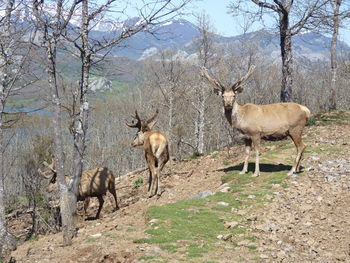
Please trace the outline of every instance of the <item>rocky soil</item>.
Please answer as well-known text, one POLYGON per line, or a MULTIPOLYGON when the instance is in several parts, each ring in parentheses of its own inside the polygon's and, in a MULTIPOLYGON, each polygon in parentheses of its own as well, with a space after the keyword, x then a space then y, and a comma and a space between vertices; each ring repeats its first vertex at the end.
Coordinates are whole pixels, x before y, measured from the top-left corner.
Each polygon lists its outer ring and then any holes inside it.
MULTIPOLYGON (((277 184, 272 186, 272 195, 267 197, 271 202, 266 202, 258 209, 254 210, 244 207, 238 211, 232 209, 232 213, 241 214, 249 223, 249 230, 255 237, 255 241, 235 244, 231 242, 232 237, 227 237, 227 243, 222 250, 208 252, 208 256, 188 262, 333 262, 350 262, 350 122, 346 121, 334 124, 308 127, 305 133, 305 140, 309 147, 302 164, 304 168, 304 173, 286 179, 286 188, 277 184), (257 249, 247 249, 253 246, 257 249)), ((148 235, 144 232, 150 225, 146 218, 147 209, 152 206, 176 202, 202 192, 212 192, 223 191, 222 178, 229 169, 243 161, 243 146, 235 146, 229 151, 214 153, 207 156, 167 165, 162 181, 165 191, 161 197, 148 199, 145 184, 138 188, 134 187, 135 179, 142 177, 146 183, 148 172, 137 174, 130 177, 117 179, 117 192, 122 209, 112 213, 112 200, 109 195, 102 211, 102 218, 98 220, 80 222, 78 234, 71 247, 61 247, 62 238, 60 233, 52 235, 40 236, 38 240, 24 242, 11 256, 18 262, 186 262, 186 258, 180 257, 163 250, 156 244, 138 244, 133 241, 148 235)), ((287 163, 285 154, 295 154, 294 149, 289 149, 274 160, 274 164, 287 163)), ((276 147, 264 146, 262 156, 276 147)), ((93 216, 97 208, 97 201, 89 211, 93 216)), ((225 227, 235 227, 238 222, 227 222, 235 225, 225 227)), ((264 171, 261 175, 262 179, 268 172, 264 171)))

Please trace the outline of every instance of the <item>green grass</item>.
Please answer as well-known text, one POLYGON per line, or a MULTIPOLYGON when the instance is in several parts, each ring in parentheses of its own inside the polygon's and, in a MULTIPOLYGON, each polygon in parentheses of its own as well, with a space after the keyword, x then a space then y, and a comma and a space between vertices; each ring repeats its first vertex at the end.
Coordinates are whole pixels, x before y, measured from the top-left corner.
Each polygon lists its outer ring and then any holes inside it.
POLYGON ((37 236, 32 236, 29 240, 28 238, 28 242, 35 242, 39 240, 39 237, 37 236))
POLYGON ((109 233, 105 233, 107 234, 102 234, 106 237, 110 237, 109 238, 115 239, 118 237, 116 235, 109 233))
POLYGON ((133 186, 133 188, 136 189, 140 187, 143 183, 143 178, 138 178, 134 181, 133 186))
MULTIPOLYGON (((249 216, 249 212, 243 216, 236 212, 242 209, 249 209, 248 212, 263 207, 264 203, 273 201, 266 198, 266 195, 272 195, 272 188, 277 184, 283 187, 287 187, 287 170, 280 171, 280 166, 276 165, 276 169, 273 164, 270 172, 264 172, 260 177, 252 177, 252 172, 240 175, 238 171, 230 171, 225 173, 221 179, 223 183, 228 183, 231 190, 228 192, 218 192, 213 195, 203 199, 192 199, 179 201, 171 204, 150 207, 147 213, 147 220, 158 219, 157 224, 150 225, 146 231, 147 237, 135 240, 134 242, 139 243, 158 244, 161 249, 181 258, 185 262, 203 262, 199 259, 211 251, 217 249, 218 245, 222 247, 224 241, 216 239, 218 235, 232 234, 232 240, 229 244, 235 247, 239 241, 246 239, 253 243, 246 247, 249 249, 249 257, 255 257, 258 249, 254 243, 256 239, 253 235, 249 226, 251 222, 244 219, 249 216), (231 222, 234 221, 239 223, 238 227, 226 229, 224 226, 226 222, 231 222), (227 206, 218 204, 223 201, 228 204, 227 206), (249 197, 254 194, 254 198, 249 197)), ((287 141, 282 142, 272 142, 278 144, 279 148, 274 151, 274 154, 280 154, 295 146, 291 142, 287 141)), ((270 169, 270 165, 266 165, 266 167, 270 169)))
POLYGON ((138 259, 141 260, 145 260, 146 261, 151 260, 157 258, 154 256, 142 256, 138 259))
POLYGON ((163 250, 165 250, 171 253, 173 253, 177 252, 177 249, 181 247, 180 245, 166 244, 162 244, 164 245, 160 245, 160 248, 163 250))
POLYGON ((92 243, 98 240, 98 238, 92 237, 88 237, 85 241, 85 243, 92 243))

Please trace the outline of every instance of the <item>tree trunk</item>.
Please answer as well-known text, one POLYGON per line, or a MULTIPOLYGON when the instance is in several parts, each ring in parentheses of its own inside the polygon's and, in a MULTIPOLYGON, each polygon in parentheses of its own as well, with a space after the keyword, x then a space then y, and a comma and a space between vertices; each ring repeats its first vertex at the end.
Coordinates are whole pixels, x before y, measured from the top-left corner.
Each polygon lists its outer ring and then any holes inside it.
POLYGON ((341 2, 341 0, 335 0, 335 5, 333 11, 333 30, 332 34, 331 51, 331 87, 330 104, 329 109, 332 110, 336 110, 337 108, 336 102, 337 96, 337 88, 336 84, 337 78, 337 45, 339 30, 340 23, 339 18, 339 13, 341 2))
POLYGON ((60 205, 62 221, 63 239, 63 245, 71 245, 72 239, 76 233, 72 211, 69 193, 68 188, 65 177, 64 171, 63 140, 62 136, 63 132, 62 127, 62 123, 61 102, 58 90, 58 85, 56 77, 56 70, 55 66, 56 58, 56 44, 55 40, 51 41, 47 39, 46 44, 47 56, 49 64, 48 69, 49 80, 49 85, 51 90, 53 109, 53 117, 54 139, 54 143, 55 147, 54 152, 56 165, 57 179, 59 185, 60 193, 60 205))
POLYGON ((291 31, 289 27, 289 20, 288 13, 279 13, 280 19, 279 23, 280 29, 280 44, 281 48, 282 68, 282 83, 280 97, 281 102, 292 102, 292 85, 293 81, 292 74, 293 67, 292 52, 292 36, 291 31))
POLYGON ((13 8, 15 1, 13 0, 9 0, 6 5, 5 16, 3 21, 3 25, 4 25, 1 29, 0 36, 5 43, 5 48, 2 44, 2 50, 0 58, 0 259, 5 258, 12 250, 16 249, 16 239, 9 233, 6 225, 5 210, 4 176, 5 178, 4 169, 4 156, 5 146, 3 130, 3 116, 5 104, 5 93, 6 87, 8 80, 7 78, 8 74, 7 74, 9 64, 7 60, 9 49, 6 45, 8 40, 10 42, 10 21, 13 8))
POLYGON ((203 85, 200 90, 200 95, 199 110, 198 115, 199 113, 198 120, 198 153, 203 154, 204 152, 204 139, 205 121, 205 90, 203 85))
POLYGON ((5 258, 12 250, 16 249, 16 240, 8 231, 6 226, 5 211, 5 205, 4 182, 4 167, 3 169, 4 161, 4 155, 3 157, 4 149, 3 126, 3 108, 4 110, 3 103, 3 87, 0 83, 0 93, 1 99, 0 106, 0 259, 5 258))
POLYGON ((72 213, 76 216, 77 209, 76 205, 79 193, 79 188, 83 169, 85 150, 86 146, 85 143, 88 126, 87 119, 88 121, 88 112, 89 106, 87 98, 87 93, 89 85, 89 76, 91 64, 91 52, 89 48, 88 29, 89 22, 88 15, 88 0, 82 0, 82 19, 81 26, 82 30, 81 34, 82 46, 81 52, 82 72, 80 83, 79 92, 79 113, 74 120, 74 140, 73 159, 74 163, 73 168, 73 175, 72 180, 70 186, 71 195, 72 213))
POLYGON ((173 138, 174 140, 173 131, 173 123, 174 105, 174 98, 175 84, 171 83, 171 86, 169 92, 168 98, 169 104, 168 103, 169 108, 168 113, 168 131, 167 131, 169 142, 170 153, 171 159, 174 155, 176 156, 175 152, 174 154, 174 149, 173 144, 174 146, 173 138))

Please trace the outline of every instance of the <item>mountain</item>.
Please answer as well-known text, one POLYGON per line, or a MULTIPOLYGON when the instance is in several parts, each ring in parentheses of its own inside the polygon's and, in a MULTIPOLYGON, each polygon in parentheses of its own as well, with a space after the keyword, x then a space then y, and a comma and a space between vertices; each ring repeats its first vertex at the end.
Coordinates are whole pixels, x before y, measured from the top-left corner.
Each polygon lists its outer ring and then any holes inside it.
MULTIPOLYGON (((135 60, 141 60, 153 55, 159 51, 165 49, 169 49, 178 50, 181 57, 192 59, 196 57, 194 41, 199 35, 199 30, 197 26, 190 22, 184 19, 174 19, 159 23, 153 24, 148 26, 148 32, 140 32, 133 36, 124 40, 119 47, 113 48, 110 54, 114 56, 123 57, 135 60)), ((279 58, 280 54, 279 38, 278 34, 269 32, 266 29, 232 37, 227 37, 216 35, 216 44, 219 45, 235 47, 239 48, 244 43, 255 44, 254 48, 264 55, 274 60, 279 58)), ((323 60, 329 58, 329 50, 331 38, 325 36, 311 31, 307 31, 293 37, 293 57, 307 59, 312 61, 319 60, 323 60)), ((91 37, 98 41, 120 35, 125 29, 131 26, 136 27, 144 22, 144 20, 136 17, 128 19, 121 23, 115 23, 102 16, 91 22, 92 29, 91 33, 91 37)), ((27 23, 33 18, 32 9, 29 5, 21 5, 16 15, 22 23, 27 23)), ((51 20, 55 12, 55 6, 52 2, 45 3, 44 6, 46 19, 51 20)), ((80 24, 81 14, 78 8, 70 21, 72 27, 78 27, 80 24)), ((350 50, 349 46, 343 42, 339 42, 338 49, 348 51, 350 50)), ((4 14, 4 10, 0 10, 0 16, 4 14)))
MULTIPOLYGON (((142 32, 137 34, 126 40, 121 48, 113 48, 112 55, 126 57, 133 59, 141 60, 150 56, 163 49, 172 49, 179 50, 182 57, 191 58, 195 55, 194 41, 199 35, 199 28, 187 20, 181 19, 176 20, 172 20, 156 25, 149 26, 149 31, 154 33, 142 32)), ((216 44, 235 47, 241 46, 241 43, 246 43, 255 44, 260 53, 273 59, 279 58, 280 54, 280 40, 278 34, 269 32, 266 29, 232 37, 224 37, 216 34, 216 44)), ((331 42, 331 38, 315 32, 307 31, 293 37, 293 51, 294 57, 306 59, 314 61, 327 59, 329 56, 329 49, 331 42)), ((339 41, 338 50, 350 51, 349 47, 346 43, 339 41)), ((134 24, 139 19, 135 18, 131 20, 134 24)), ((103 35, 103 31, 98 33, 103 35)))

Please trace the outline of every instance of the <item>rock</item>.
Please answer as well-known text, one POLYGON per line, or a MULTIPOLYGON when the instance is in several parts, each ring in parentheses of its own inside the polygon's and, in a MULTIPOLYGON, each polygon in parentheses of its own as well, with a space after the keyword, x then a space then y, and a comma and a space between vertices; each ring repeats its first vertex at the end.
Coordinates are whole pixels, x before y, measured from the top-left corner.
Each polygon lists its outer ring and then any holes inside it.
POLYGON ((155 247, 148 247, 146 248, 146 252, 149 254, 159 254, 161 253, 161 249, 159 247, 153 246, 155 247))
POLYGON ((263 259, 267 259, 270 257, 268 255, 264 254, 260 254, 260 258, 263 259))
POLYGON ((205 198, 211 195, 213 195, 213 192, 211 190, 207 190, 202 192, 201 192, 193 195, 188 198, 189 199, 200 199, 205 198))
POLYGON ((221 185, 217 188, 217 191, 219 191, 227 187, 229 187, 229 184, 227 183, 225 183, 221 185))
POLYGON ((226 188, 222 188, 220 191, 220 192, 225 193, 232 191, 231 190, 231 188, 229 187, 224 187, 226 188))
POLYGON ((254 195, 248 195, 248 197, 246 198, 253 199, 257 197, 254 195))
POLYGON ((257 216, 255 215, 253 215, 249 217, 248 216, 247 221, 252 221, 250 222, 257 221, 257 216))
POLYGON ((223 237, 223 235, 219 235, 218 234, 217 239, 222 239, 223 237))
POLYGON ((148 222, 152 225, 157 223, 161 220, 157 219, 152 219, 148 222))
POLYGON ((225 202, 219 202, 216 204, 224 206, 229 206, 229 203, 225 202))
POLYGON ((239 246, 248 246, 250 242, 249 240, 243 240, 241 241, 240 241, 236 244, 239 246))
POLYGON ((313 225, 313 223, 311 222, 307 222, 303 224, 305 225, 303 226, 309 227, 313 225))
POLYGON ((239 223, 235 221, 231 221, 233 222, 228 222, 224 224, 225 228, 234 228, 239 225, 239 223))
POLYGON ((222 237, 222 238, 224 241, 228 241, 232 239, 233 234, 229 233, 231 234, 227 234, 222 237))
POLYGON ((95 238, 100 237, 103 235, 101 233, 97 233, 97 234, 90 235, 90 237, 95 238))

